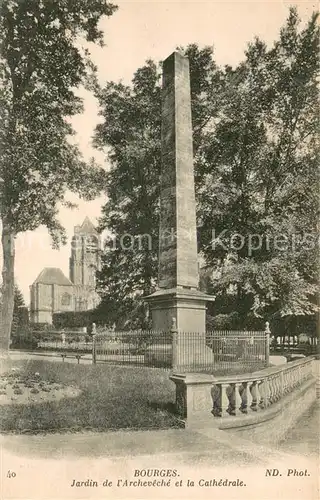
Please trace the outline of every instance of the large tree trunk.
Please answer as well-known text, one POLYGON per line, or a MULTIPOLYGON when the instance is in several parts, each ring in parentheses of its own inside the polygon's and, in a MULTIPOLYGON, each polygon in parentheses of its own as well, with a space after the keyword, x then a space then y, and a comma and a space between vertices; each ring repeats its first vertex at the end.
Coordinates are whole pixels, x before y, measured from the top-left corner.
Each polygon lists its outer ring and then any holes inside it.
POLYGON ((1 318, 0 345, 0 355, 8 355, 10 343, 10 337, 13 314, 14 302, 14 269, 15 247, 14 235, 11 231, 9 226, 3 221, 2 236, 3 263, 2 276, 2 303, 0 320, 1 318))

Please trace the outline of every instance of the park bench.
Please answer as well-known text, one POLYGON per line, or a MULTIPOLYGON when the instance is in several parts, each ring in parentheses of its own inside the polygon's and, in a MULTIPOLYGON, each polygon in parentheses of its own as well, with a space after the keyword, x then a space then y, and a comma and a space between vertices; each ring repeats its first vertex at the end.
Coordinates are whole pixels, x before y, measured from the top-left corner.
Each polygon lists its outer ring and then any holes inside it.
POLYGON ((61 353, 62 361, 64 362, 66 358, 73 358, 77 359, 77 363, 79 364, 80 363, 80 359, 84 356, 83 355, 70 353, 63 353, 62 355, 61 353))

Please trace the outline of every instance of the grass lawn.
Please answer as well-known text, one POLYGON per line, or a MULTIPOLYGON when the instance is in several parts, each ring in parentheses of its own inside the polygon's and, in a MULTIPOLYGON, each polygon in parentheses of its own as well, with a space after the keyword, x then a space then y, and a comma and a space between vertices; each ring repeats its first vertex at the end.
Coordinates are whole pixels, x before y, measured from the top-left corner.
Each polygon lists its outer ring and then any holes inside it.
POLYGON ((101 431, 121 429, 160 429, 176 427, 181 425, 172 411, 175 394, 175 386, 169 379, 168 372, 155 369, 113 366, 103 364, 93 365, 81 365, 41 360, 29 360, 27 361, 12 361, 5 367, 7 371, 14 367, 18 367, 24 376, 39 373, 43 380, 47 380, 51 383, 64 384, 78 387, 81 391, 80 395, 72 398, 66 398, 55 401, 45 401, 37 403, 13 404, 0 405, 0 432, 77 432, 85 429, 101 431))

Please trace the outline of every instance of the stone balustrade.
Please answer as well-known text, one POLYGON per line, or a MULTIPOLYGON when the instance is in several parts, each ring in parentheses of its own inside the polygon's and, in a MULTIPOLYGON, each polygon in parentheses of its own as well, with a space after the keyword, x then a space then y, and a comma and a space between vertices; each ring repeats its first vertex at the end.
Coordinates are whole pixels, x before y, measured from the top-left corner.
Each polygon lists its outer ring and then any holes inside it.
POLYGON ((221 418, 232 421, 241 415, 249 425, 251 420, 258 420, 250 417, 262 413, 267 414, 270 407, 283 399, 313 377, 312 365, 314 358, 308 357, 278 366, 270 367, 257 372, 238 375, 222 376, 216 376, 202 373, 174 374, 169 378, 176 384, 176 404, 177 410, 181 417, 185 419, 188 426, 213 425, 215 421, 222 423, 221 418))
POLYGON ((227 417, 230 415, 245 414, 262 410, 279 401, 282 397, 291 392, 309 378, 312 377, 312 364, 310 358, 305 358, 281 366, 268 368, 253 374, 248 374, 226 377, 222 377, 213 382, 211 393, 213 404, 212 414, 216 417, 227 417))

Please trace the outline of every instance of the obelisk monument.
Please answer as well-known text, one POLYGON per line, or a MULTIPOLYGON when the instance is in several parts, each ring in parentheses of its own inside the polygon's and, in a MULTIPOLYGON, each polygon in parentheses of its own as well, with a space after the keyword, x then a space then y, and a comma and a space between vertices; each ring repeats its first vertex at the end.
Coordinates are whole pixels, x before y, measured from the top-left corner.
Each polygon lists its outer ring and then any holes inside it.
POLYGON ((177 52, 173 52, 163 63, 162 137, 162 159, 160 205, 159 262, 158 290, 147 298, 151 310, 153 330, 169 330, 174 322, 179 332, 198 332, 204 334, 205 328, 206 302, 213 299, 198 290, 199 280, 197 246, 196 211, 194 179, 190 84, 189 63, 188 58, 177 52))

